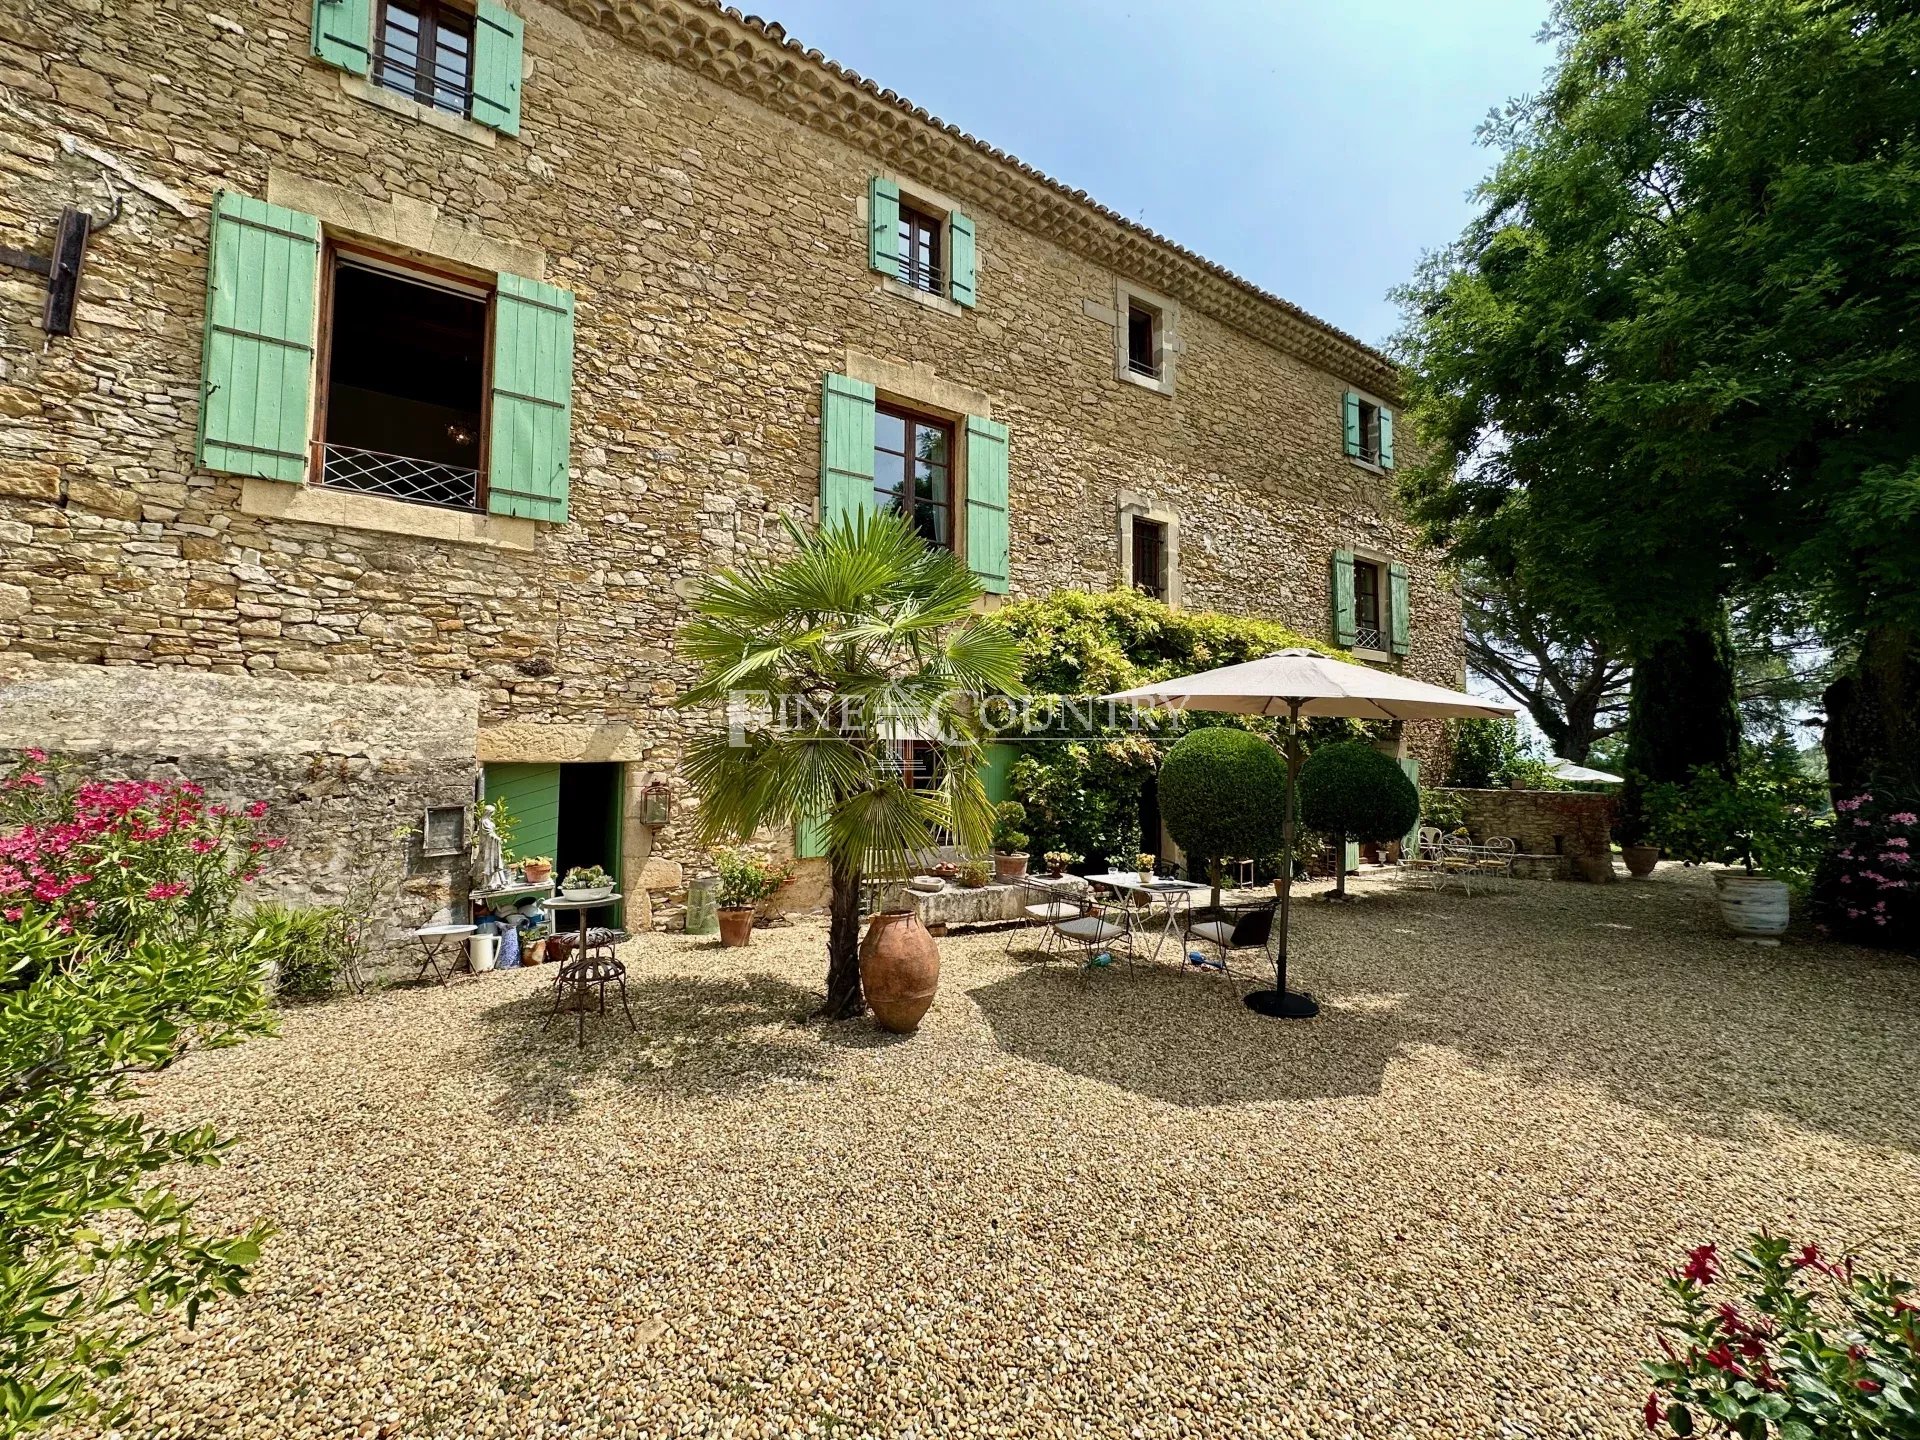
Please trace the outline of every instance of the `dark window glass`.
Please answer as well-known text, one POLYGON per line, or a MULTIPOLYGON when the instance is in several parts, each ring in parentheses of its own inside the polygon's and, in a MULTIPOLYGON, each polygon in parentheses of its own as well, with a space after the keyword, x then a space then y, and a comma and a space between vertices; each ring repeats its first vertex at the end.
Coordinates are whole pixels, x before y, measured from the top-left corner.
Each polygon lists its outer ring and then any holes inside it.
POLYGON ((953 548, 951 467, 952 431, 946 424, 881 406, 876 410, 875 493, 877 506, 909 517, 917 530, 931 544, 944 549, 953 548))
POLYGON ((1381 649, 1381 635, 1380 566, 1364 560, 1356 560, 1354 566, 1354 584, 1355 618, 1359 633, 1356 642, 1359 648, 1381 649))
POLYGON ((1377 464, 1379 445, 1379 408, 1375 405, 1364 400, 1359 402, 1359 433, 1360 458, 1377 464))
POLYGON ((442 110, 463 115, 468 111, 471 90, 473 15, 435 0, 383 0, 377 32, 374 79, 382 86, 442 110))
POLYGON ((1164 524, 1136 515, 1132 520, 1132 586, 1155 599, 1166 599, 1166 533, 1164 524))
POLYGON ((939 746, 935 741, 901 741, 899 747, 902 777, 907 788, 914 790, 936 789, 941 782, 939 746))
POLYGON ((1130 307, 1128 321, 1128 346, 1129 368, 1135 373, 1157 378, 1159 371, 1156 350, 1156 317, 1153 312, 1136 304, 1130 307))
POLYGON ((941 244, 942 224, 938 219, 902 203, 900 207, 899 234, 899 257, 902 281, 917 288, 933 293, 944 293, 941 244))

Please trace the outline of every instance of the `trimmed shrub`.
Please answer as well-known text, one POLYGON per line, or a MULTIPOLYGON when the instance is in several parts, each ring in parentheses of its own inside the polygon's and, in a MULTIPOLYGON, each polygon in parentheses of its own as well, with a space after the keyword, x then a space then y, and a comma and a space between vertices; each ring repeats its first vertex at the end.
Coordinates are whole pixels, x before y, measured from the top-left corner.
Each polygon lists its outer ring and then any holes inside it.
MULTIPOLYGON (((1302 824, 1340 839, 1381 842, 1403 838, 1417 823, 1420 812, 1420 793, 1396 760, 1363 741, 1349 741, 1317 748, 1304 763, 1300 777, 1299 813, 1302 824)), ((1336 865, 1339 893, 1344 894, 1344 865, 1336 865)))
POLYGON ((1285 759, 1265 740, 1241 729, 1218 727, 1194 731, 1173 746, 1164 760, 1159 777, 1159 798, 1166 829, 1193 861, 1204 862, 1217 881, 1218 863, 1229 857, 1257 857, 1275 853, 1282 842, 1287 776, 1285 759))

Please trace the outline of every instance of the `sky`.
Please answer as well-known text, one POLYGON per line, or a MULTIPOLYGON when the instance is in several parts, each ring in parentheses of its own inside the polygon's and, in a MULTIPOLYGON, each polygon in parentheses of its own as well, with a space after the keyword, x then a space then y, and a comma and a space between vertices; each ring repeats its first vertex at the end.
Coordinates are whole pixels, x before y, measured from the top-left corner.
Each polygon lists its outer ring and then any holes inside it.
POLYGON ((970 0, 967 5, 916 6, 872 0, 733 0, 814 48, 936 115, 1370 343, 1383 344, 1398 326, 1388 290, 1410 277, 1421 255, 1454 239, 1471 213, 1468 195, 1493 158, 1473 137, 1480 120, 1510 97, 1535 91, 1552 56, 1536 38, 1547 17, 1548 0, 970 0))

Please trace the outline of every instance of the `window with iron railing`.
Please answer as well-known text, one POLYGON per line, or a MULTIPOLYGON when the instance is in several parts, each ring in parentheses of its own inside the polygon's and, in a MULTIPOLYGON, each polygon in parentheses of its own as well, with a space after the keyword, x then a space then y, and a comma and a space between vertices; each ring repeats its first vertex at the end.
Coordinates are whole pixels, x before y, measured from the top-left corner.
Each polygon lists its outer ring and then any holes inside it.
POLYGON ((474 15, 437 0, 382 0, 375 41, 373 77, 377 84, 439 110, 465 116, 471 107, 474 15))
POLYGON ((1150 308, 1135 302, 1129 306, 1128 321, 1128 369, 1134 374, 1157 380, 1161 375, 1159 334, 1161 318, 1150 308))
POLYGON ((1382 567, 1372 562, 1356 558, 1354 565, 1355 648, 1366 650, 1383 650, 1387 649, 1383 622, 1382 567))
POLYGON ((909 286, 936 295, 945 295, 945 281, 943 268, 942 221, 903 202, 899 210, 899 257, 900 279, 909 286))

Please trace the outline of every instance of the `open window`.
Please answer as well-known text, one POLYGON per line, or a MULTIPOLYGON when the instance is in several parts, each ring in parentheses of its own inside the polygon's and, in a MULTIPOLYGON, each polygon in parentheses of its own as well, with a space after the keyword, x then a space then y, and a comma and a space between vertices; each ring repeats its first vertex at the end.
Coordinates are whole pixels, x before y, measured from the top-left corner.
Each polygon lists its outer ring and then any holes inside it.
POLYGON ((898 249, 899 277, 905 284, 927 293, 941 295, 946 292, 942 236, 944 219, 917 208, 903 197, 899 206, 898 249))
POLYGON ((471 11, 440 0, 380 0, 373 60, 373 79, 381 86, 441 111, 467 116, 472 103, 475 14, 471 11))
POLYGON ((320 407, 320 485, 465 510, 481 508, 484 497, 482 440, 486 407, 490 290, 446 276, 416 270, 353 251, 336 248, 331 257, 326 361, 320 407))
POLYGON ((1393 469, 1393 416, 1391 410, 1367 396, 1349 390, 1343 396, 1344 448, 1349 457, 1383 469, 1393 469))
POLYGON ((1161 318, 1158 310, 1137 299, 1130 301, 1127 323, 1128 367, 1131 373, 1158 381, 1161 374, 1160 345, 1161 318))
POLYGON ((875 407, 874 426, 874 494, 877 507, 906 516, 929 545, 954 550, 952 458, 954 449, 952 424, 884 404, 875 407))
POLYGON ((1123 381, 1166 395, 1173 394, 1175 362, 1179 349, 1179 317, 1177 301, 1146 291, 1124 279, 1116 283, 1114 322, 1116 376, 1123 381))

